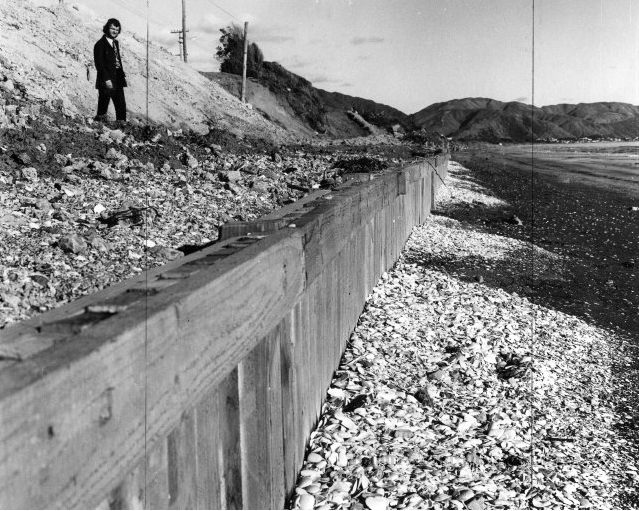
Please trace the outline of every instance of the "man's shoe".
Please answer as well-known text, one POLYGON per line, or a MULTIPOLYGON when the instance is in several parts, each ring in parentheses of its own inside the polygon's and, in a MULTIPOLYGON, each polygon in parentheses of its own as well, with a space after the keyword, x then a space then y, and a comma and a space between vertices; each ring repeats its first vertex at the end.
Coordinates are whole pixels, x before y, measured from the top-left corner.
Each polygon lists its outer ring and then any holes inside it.
POLYGON ((99 122, 106 123, 108 120, 108 115, 106 114, 102 115, 96 115, 93 120, 97 122, 99 122))

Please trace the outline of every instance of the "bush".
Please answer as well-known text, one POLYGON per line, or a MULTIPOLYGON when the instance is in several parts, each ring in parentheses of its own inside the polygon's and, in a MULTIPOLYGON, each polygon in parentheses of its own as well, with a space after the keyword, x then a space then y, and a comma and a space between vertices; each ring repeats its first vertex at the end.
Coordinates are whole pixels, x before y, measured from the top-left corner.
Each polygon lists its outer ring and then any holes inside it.
MULTIPOLYGON (((219 30, 223 33, 219 40, 220 44, 217 48, 215 57, 221 62, 220 71, 238 75, 242 75, 243 69, 244 39, 243 29, 236 23, 219 30)), ((247 61, 247 77, 259 78, 262 68, 264 58, 261 49, 254 43, 248 44, 247 61)))

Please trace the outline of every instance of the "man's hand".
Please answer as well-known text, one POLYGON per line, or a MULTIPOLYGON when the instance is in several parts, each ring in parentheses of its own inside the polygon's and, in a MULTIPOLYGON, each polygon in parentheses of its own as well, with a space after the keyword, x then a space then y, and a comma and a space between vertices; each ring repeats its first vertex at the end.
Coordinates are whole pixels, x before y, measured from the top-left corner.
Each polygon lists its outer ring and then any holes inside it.
POLYGON ((113 89, 113 85, 111 80, 107 80, 105 83, 106 88, 109 89, 113 89))

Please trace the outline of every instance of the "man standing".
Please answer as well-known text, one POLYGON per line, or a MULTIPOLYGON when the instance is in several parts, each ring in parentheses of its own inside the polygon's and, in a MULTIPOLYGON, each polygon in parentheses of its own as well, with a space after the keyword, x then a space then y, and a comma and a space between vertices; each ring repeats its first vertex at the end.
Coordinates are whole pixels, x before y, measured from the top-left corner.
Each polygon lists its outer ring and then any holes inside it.
POLYGON ((112 99, 118 124, 126 123, 126 105, 124 89, 127 85, 120 55, 119 43, 116 39, 121 30, 120 21, 111 17, 103 27, 104 36, 94 45, 94 61, 97 72, 95 88, 99 91, 97 114, 95 120, 106 121, 109 103, 112 99))

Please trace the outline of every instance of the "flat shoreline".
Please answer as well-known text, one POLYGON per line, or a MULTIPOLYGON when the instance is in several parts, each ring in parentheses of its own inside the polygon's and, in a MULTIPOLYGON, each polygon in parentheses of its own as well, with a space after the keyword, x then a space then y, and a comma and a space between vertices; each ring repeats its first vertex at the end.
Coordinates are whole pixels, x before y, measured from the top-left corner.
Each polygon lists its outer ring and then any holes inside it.
MULTIPOLYGON (((461 163, 471 171, 473 181, 484 186, 509 205, 504 208, 486 211, 472 218, 461 208, 452 213, 454 218, 468 220, 509 236, 528 241, 557 254, 570 258, 571 264, 567 278, 570 286, 559 289, 545 289, 541 286, 531 286, 534 295, 541 304, 594 320, 602 327, 619 327, 634 335, 639 335, 639 229, 639 212, 631 211, 632 207, 639 206, 639 193, 625 187, 612 186, 609 176, 603 173, 590 180, 576 175, 570 164, 564 164, 560 158, 550 161, 551 165, 537 161, 531 166, 530 160, 524 166, 520 151, 497 150, 467 151, 454 154, 452 159, 461 163), (513 226, 503 221, 513 214, 522 220, 523 226, 513 226)), ((602 155, 600 163, 606 159, 602 155)))
POLYGON ((631 200, 639 201, 639 142, 604 142, 584 144, 546 144, 495 146, 484 148, 496 163, 502 157, 504 162, 522 169, 533 170, 535 173, 557 178, 561 184, 576 182, 590 185, 599 188, 616 190, 631 200))

